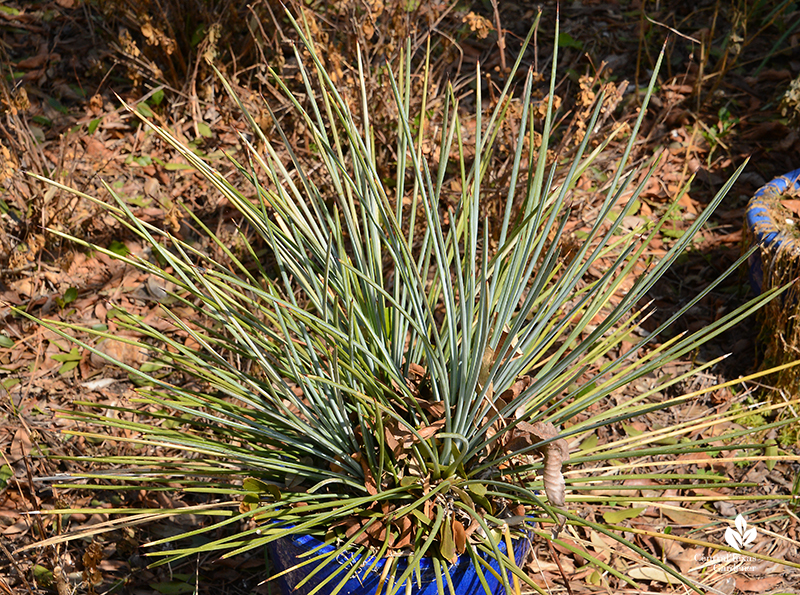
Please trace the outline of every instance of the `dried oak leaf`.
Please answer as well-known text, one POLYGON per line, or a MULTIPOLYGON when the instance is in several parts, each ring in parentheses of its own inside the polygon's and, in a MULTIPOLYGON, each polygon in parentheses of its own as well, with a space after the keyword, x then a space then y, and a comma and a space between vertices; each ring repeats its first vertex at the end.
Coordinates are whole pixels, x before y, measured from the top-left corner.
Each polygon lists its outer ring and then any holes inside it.
POLYGON ((420 365, 416 363, 410 363, 407 378, 409 380, 416 386, 420 384, 425 377, 426 373, 425 369, 420 365))
POLYGON ((791 212, 796 215, 800 215, 800 200, 794 199, 785 199, 780 202, 785 208, 791 212))
POLYGON ((504 404, 507 405, 515 399, 526 389, 531 385, 532 381, 531 376, 522 376, 516 380, 512 386, 501 393, 499 398, 502 399, 504 404))
POLYGON ((408 514, 396 520, 393 524, 398 531, 398 534, 391 546, 396 549, 402 549, 410 547, 414 540, 413 523, 408 514))
POLYGON ((407 457, 407 454, 402 445, 402 439, 399 435, 399 423, 393 419, 384 423, 384 437, 387 447, 393 454, 397 462, 407 457))
MULTIPOLYGON (((430 438, 440 431, 445 425, 445 420, 442 419, 428 426, 422 427, 417 430, 417 432, 422 439, 426 440, 430 438)), ((413 437, 416 439, 416 436, 413 437)))
POLYGON ((360 453, 356 453, 351 456, 361 465, 364 476, 365 487, 370 495, 377 495, 378 491, 377 488, 377 484, 364 456, 360 453))
POLYGON ((366 530, 366 534, 375 542, 380 543, 384 542, 386 538, 386 526, 383 521, 377 520, 370 525, 366 530))
POLYGON ((425 412, 435 419, 438 418, 435 422, 429 425, 419 428, 416 435, 409 427, 393 419, 384 423, 384 436, 387 445, 395 457, 397 461, 407 458, 409 449, 419 440, 418 435, 423 440, 427 440, 433 436, 443 428, 445 424, 443 417, 443 408, 440 416, 435 408, 425 412))

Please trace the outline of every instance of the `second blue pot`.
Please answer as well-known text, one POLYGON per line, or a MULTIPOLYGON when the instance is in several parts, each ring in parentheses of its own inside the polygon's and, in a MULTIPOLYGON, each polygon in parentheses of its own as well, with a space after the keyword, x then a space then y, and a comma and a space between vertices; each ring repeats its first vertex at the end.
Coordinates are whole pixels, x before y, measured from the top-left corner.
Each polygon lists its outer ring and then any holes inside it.
MULTIPOLYGON (((759 189, 749 201, 746 213, 747 225, 755 237, 755 241, 775 249, 782 246, 786 247, 790 243, 797 243, 797 239, 780 231, 774 207, 775 197, 793 190, 800 190, 800 168, 778 177, 759 189)), ((749 257, 750 277, 750 283, 753 290, 756 294, 761 293, 763 286, 763 269, 760 252, 756 252, 749 257)))

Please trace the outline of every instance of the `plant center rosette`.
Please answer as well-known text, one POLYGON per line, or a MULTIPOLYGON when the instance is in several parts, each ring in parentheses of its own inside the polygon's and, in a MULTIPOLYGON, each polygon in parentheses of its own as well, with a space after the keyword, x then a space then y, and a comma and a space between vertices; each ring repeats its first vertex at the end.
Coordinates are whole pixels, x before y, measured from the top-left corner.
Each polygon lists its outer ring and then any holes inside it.
MULTIPOLYGON (((495 527, 497 533, 503 525, 521 526, 530 513, 525 506, 511 499, 489 494, 480 477, 514 481, 522 485, 542 482, 549 503, 561 507, 565 506, 565 482, 560 468, 569 456, 567 443, 550 422, 530 423, 512 418, 485 415, 480 423, 486 430, 485 436, 489 443, 484 454, 464 462, 460 472, 434 480, 428 471, 432 462, 419 459, 412 454, 425 442, 437 443, 445 424, 444 402, 431 402, 429 379, 420 365, 410 364, 407 386, 413 396, 382 421, 383 435, 365 440, 362 425, 356 425, 356 438, 363 449, 379 444, 385 447, 384 455, 391 456, 396 473, 378 480, 374 476, 365 456, 359 452, 351 456, 361 467, 367 492, 373 496, 397 488, 406 491, 410 500, 423 500, 422 507, 409 509, 406 503, 392 501, 376 501, 358 514, 331 524, 329 537, 341 539, 355 538, 354 543, 379 549, 386 544, 389 551, 408 551, 433 525, 438 510, 445 511, 441 529, 435 540, 444 559, 452 561, 465 552, 466 543, 476 533, 484 541, 487 526, 495 527), (471 479, 467 470, 477 468, 487 460, 503 461, 471 479), (419 417, 432 422, 415 428, 410 420, 419 417), (542 466, 542 475, 538 477, 533 466, 542 466), (536 465, 537 453, 541 456, 542 465, 536 465)), ((486 398, 493 401, 495 410, 502 410, 530 385, 532 379, 524 377, 495 398, 488 392, 486 398)), ((342 472, 341 466, 331 462, 331 471, 342 472)), ((373 452, 375 458, 382 453, 373 452)))

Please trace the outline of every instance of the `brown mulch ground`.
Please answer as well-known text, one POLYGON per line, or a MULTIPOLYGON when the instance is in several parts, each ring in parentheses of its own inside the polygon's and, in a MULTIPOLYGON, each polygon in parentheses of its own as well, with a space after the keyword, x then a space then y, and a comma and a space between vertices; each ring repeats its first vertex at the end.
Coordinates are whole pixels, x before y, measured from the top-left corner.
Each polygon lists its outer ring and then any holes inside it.
MULTIPOLYGON (((135 387, 122 371, 108 367, 49 331, 12 315, 9 304, 49 318, 82 325, 107 325, 111 332, 119 331, 115 307, 144 316, 152 315, 156 301, 147 275, 97 253, 85 251, 46 232, 46 227, 68 232, 96 244, 139 252, 144 248, 88 202, 27 176, 25 172, 45 175, 92 196, 109 197, 106 185, 130 204, 141 218, 191 236, 195 231, 176 205, 181 201, 220 235, 235 239, 237 226, 227 205, 200 176, 121 107, 115 95, 145 110, 226 173, 234 171, 222 153, 242 154, 236 132, 247 129, 237 109, 214 84, 211 74, 193 66, 203 44, 182 59, 152 60, 130 14, 115 17, 79 0, 8 1, 0 4, 0 54, 5 62, 0 128, 0 329, 8 341, 0 346, 0 438, 5 464, 0 471, 0 591, 10 593, 59 592, 81 584, 78 592, 185 593, 269 593, 266 562, 260 554, 221 561, 199 557, 172 568, 147 569, 140 543, 186 530, 170 521, 118 532, 111 538, 16 553, 40 537, 108 522, 109 514, 75 515, 57 520, 24 513, 45 508, 135 505, 182 506, 166 494, 93 492, 52 488, 52 478, 81 468, 81 462, 48 460, 42 454, 77 456, 99 454, 121 446, 82 438, 66 440, 58 431, 67 423, 53 414, 81 400, 108 403, 128 401, 135 387), (122 29, 131 30, 144 52, 134 61, 122 29)), ((599 87, 631 83, 608 122, 631 122, 636 114, 635 88, 644 86, 663 39, 670 36, 659 86, 632 158, 638 164, 660 152, 662 158, 634 216, 644 220, 658 217, 693 174, 696 179, 679 203, 680 213, 651 246, 655 253, 668 248, 746 157, 752 161, 691 250, 650 293, 658 312, 650 323, 656 325, 728 267, 740 255, 745 205, 756 189, 774 177, 800 167, 800 136, 779 113, 779 97, 800 71, 798 30, 783 36, 792 20, 788 12, 775 22, 750 21, 723 3, 702 0, 641 5, 637 2, 575 2, 561 7, 562 50, 557 91, 563 102, 558 138, 562 155, 572 150, 599 87)), ((496 14, 477 3, 473 15, 481 15, 433 65, 436 76, 458 81, 480 62, 488 96, 536 13, 522 3, 504 3, 496 14), (500 49, 494 32, 483 38, 481 28, 501 23, 508 47, 500 49)), ((271 25, 255 45, 242 42, 240 53, 219 51, 249 109, 266 119, 257 94, 278 101, 256 64, 262 54, 288 78, 297 68, 271 25)), ((750 320, 710 342, 696 357, 659 374, 675 374, 731 351, 733 355, 683 389, 688 391, 740 376, 758 367, 758 321, 750 320)), ((573 592, 634 593, 601 576, 574 552, 538 544, 528 570, 551 593, 573 592)), ((355 42, 343 38, 341 23, 352 23, 377 65, 383 57, 376 48, 398 43, 380 31, 382 21, 332 9, 318 18, 319 33, 331 46, 331 63, 346 87, 354 72, 346 65, 355 42)), ((694 459, 675 461, 676 474, 714 470, 736 481, 754 482, 764 494, 788 494, 800 469, 799 460, 743 465, 694 459)), ((798 592, 799 572, 763 563, 739 572, 707 571, 701 580, 717 594, 798 592)), ((750 515, 760 533, 759 552, 798 563, 798 519, 795 513, 775 506, 750 515)), ((675 332, 700 328, 747 300, 749 287, 745 273, 714 290, 676 324, 675 332)), ((579 231, 597 209, 601 188, 616 159, 616 143, 575 189, 570 230, 579 231)), ((723 389, 679 410, 639 420, 639 431, 714 410, 722 412, 748 395, 723 389)), ((670 528, 689 536, 706 509, 701 499, 694 508, 677 506, 670 512, 648 508, 630 526, 670 528)), ((573 529, 570 537, 581 547, 634 577, 638 564, 593 531, 573 529)), ((704 551, 631 535, 639 545, 689 574, 704 551)), ((420 8, 419 28, 452 26, 468 16, 441 2, 420 8)), ((551 56, 552 25, 543 25, 532 65, 551 56)), ((637 576, 653 592, 683 592, 660 576, 637 576)), ((142 354, 112 343, 116 357, 138 366, 142 354)), ((389 21, 399 31, 420 35, 406 20, 389 21)), ((631 386, 613 397, 622 400, 648 386, 631 386)), ((556 7, 549 1, 542 23, 552 23, 556 7)), ((600 504, 585 513, 600 520, 606 510, 600 504)), ((798 444, 785 444, 786 453, 798 455, 798 444)), ((624 429, 607 427, 608 438, 624 429)), ((727 517, 737 510, 717 508, 727 517)), ((715 529, 721 543, 724 526, 715 529)))

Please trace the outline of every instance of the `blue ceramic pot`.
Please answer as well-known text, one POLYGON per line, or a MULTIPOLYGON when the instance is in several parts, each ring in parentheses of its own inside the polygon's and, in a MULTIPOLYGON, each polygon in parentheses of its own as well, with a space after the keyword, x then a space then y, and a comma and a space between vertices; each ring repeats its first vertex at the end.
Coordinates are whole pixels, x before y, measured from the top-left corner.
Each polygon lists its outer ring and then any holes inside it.
MULTIPOLYGON (((771 205, 776 195, 781 195, 790 190, 800 190, 800 169, 798 169, 776 178, 758 190, 748 204, 746 215, 748 227, 755 237, 756 242, 776 249, 784 244, 797 243, 797 239, 786 235, 780 229, 776 222, 776 216, 771 205)), ((750 277, 750 283, 753 290, 756 294, 760 293, 763 287, 763 270, 760 253, 756 252, 749 257, 750 277)))
MULTIPOLYGON (((343 554, 316 573, 313 579, 298 589, 293 588, 316 566, 313 562, 278 578, 281 590, 286 595, 306 595, 331 574, 338 574, 316 593, 329 595, 334 589, 349 568, 350 555, 343 554)), ((332 546, 325 546, 316 538, 304 535, 287 537, 271 543, 269 547, 273 569, 276 573, 292 567, 302 560, 301 556, 310 551, 319 549, 314 555, 335 551, 332 546)), ((465 553, 449 569, 455 593, 459 595, 481 595, 484 591, 470 557, 465 553)), ((369 559, 363 569, 352 576, 339 592, 340 595, 376 595, 386 560, 380 560, 369 573, 364 572, 375 559, 369 559)), ((412 595, 439 595, 432 560, 424 557, 420 562, 422 582, 418 585, 414 576, 412 595)), ((518 565, 522 564, 530 549, 530 542, 527 538, 513 541, 515 560, 518 565)), ((506 595, 501 583, 488 569, 482 568, 485 579, 493 595, 506 595)), ((398 562, 395 576, 399 577, 407 567, 403 558, 398 562)), ((492 568, 499 572, 497 561, 490 561, 492 568)), ((499 548, 501 552, 506 553, 506 546, 501 541, 499 548)), ((401 588, 397 593, 405 595, 405 588, 401 588)), ((385 584, 380 593, 386 594, 385 584)), ((449 592, 444 584, 445 593, 449 592)), ((488 561, 490 557, 482 555, 488 561)), ((509 576, 509 585, 513 579, 509 576)))

